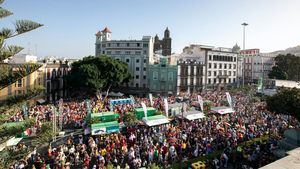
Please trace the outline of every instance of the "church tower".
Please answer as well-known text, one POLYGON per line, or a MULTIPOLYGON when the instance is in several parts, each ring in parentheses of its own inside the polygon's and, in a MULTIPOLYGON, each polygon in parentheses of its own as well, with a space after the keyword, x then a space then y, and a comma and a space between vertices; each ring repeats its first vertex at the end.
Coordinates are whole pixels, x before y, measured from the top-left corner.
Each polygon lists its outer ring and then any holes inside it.
POLYGON ((104 41, 110 41, 111 39, 111 33, 112 33, 106 26, 105 29, 101 31, 102 33, 103 38, 101 39, 104 41))
POLYGON ((171 44, 172 40, 170 36, 170 32, 168 28, 168 26, 164 32, 164 37, 162 41, 162 55, 165 56, 171 55, 171 44))
POLYGON ((161 50, 161 41, 160 41, 158 36, 157 33, 154 39, 154 52, 156 52, 160 50, 161 50))

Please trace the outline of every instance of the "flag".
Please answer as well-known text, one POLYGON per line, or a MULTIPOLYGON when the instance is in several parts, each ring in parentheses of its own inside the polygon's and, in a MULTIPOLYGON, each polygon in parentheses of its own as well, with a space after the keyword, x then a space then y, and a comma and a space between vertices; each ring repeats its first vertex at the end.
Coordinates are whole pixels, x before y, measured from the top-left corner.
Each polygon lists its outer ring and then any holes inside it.
POLYGON ((201 108, 201 111, 204 111, 203 104, 203 100, 201 96, 199 94, 198 97, 198 101, 201 108))
POLYGON ((164 98, 164 102, 165 108, 166 117, 168 117, 168 102, 167 98, 164 98))
POLYGON ((230 107, 232 107, 232 100, 230 95, 229 92, 224 93, 226 94, 227 100, 229 104, 230 107))
POLYGON ((151 106, 153 107, 153 100, 152 95, 153 94, 149 93, 149 97, 151 106))
POLYGON ((132 104, 135 104, 135 100, 133 96, 131 95, 130 94, 131 101, 132 99, 132 104))
POLYGON ((144 102, 141 102, 142 107, 144 111, 145 118, 147 121, 147 110, 146 106, 144 102))

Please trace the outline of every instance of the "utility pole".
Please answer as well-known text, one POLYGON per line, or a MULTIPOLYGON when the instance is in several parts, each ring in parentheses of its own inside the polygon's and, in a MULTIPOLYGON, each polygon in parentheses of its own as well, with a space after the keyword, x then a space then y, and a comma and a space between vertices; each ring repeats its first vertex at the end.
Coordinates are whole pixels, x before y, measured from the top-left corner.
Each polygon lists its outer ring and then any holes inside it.
MULTIPOLYGON (((245 50, 245 27, 250 24, 247 23, 245 22, 241 24, 243 27, 243 50, 245 50)), ((245 75, 244 68, 244 62, 245 54, 243 51, 243 55, 242 68, 242 85, 244 88, 244 78, 245 80, 244 73, 245 75)))

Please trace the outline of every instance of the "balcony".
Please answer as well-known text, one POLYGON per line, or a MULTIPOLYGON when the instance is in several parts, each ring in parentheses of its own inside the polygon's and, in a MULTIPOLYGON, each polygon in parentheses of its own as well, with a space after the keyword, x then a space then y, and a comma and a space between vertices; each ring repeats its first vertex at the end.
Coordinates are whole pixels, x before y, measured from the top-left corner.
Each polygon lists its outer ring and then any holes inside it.
POLYGON ((218 75, 217 78, 221 79, 225 79, 229 77, 229 75, 225 74, 221 75, 218 75))

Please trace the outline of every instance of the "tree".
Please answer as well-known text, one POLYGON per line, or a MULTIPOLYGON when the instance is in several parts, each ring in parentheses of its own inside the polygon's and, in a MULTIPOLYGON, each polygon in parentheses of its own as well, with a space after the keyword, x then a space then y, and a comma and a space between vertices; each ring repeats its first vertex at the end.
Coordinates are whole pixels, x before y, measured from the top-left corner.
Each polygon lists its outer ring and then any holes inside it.
POLYGON ((70 73, 67 78, 68 83, 71 88, 76 89, 84 88, 85 89, 90 89, 95 92, 105 90, 109 91, 112 86, 118 86, 124 83, 130 82, 131 75, 129 72, 127 64, 121 61, 116 60, 110 57, 104 55, 99 57, 89 56, 84 58, 72 64, 72 69, 70 73))
POLYGON ((266 103, 267 101, 267 106, 268 110, 274 112, 282 114, 287 114, 293 116, 299 120, 300 122, 300 89, 293 88, 291 89, 284 89, 280 91, 276 94, 267 98, 266 103))
POLYGON ((272 78, 284 80, 290 80, 299 81, 300 79, 300 57, 291 54, 283 55, 281 54, 275 57, 275 66, 271 69, 273 70, 269 73, 269 77, 272 78))
MULTIPOLYGON (((33 64, 24 65, 13 67, 7 63, 3 63, 4 60, 9 58, 20 52, 23 48, 19 46, 11 45, 7 45, 5 44, 5 40, 12 38, 21 34, 23 34, 43 26, 44 25, 28 20, 17 20, 14 24, 15 29, 8 28, 4 28, 0 29, 0 85, 1 83, 0 88, 2 88, 8 85, 13 83, 17 80, 31 73, 40 67, 33 64)), ((1 7, 0 8, 0 19, 2 19, 9 16, 13 14, 13 13, 8 10, 1 7)), ((0 0, 0 4, 1 6, 4 1, 5 0, 0 0)))

